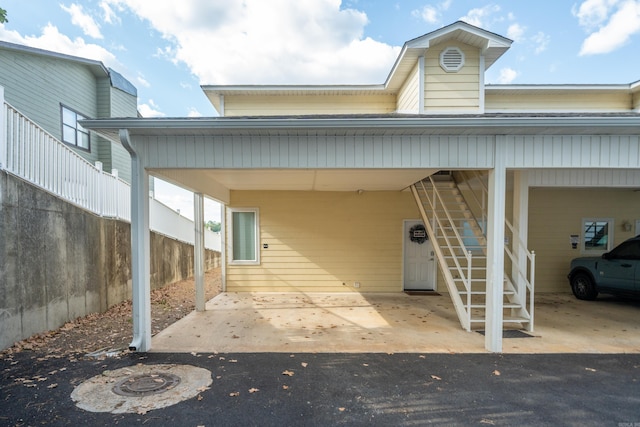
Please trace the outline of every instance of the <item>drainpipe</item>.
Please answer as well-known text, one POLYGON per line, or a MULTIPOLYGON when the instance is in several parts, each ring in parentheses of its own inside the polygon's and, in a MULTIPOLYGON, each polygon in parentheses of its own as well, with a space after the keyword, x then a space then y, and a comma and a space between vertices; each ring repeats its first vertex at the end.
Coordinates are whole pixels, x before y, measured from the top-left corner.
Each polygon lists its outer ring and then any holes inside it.
POLYGON ((204 198, 202 193, 194 193, 194 230, 195 234, 194 245, 194 265, 195 287, 195 301, 196 311, 200 312, 205 311, 204 273, 205 246, 204 245, 204 205, 203 207, 204 198))
POLYGON ((128 129, 120 129, 119 134, 122 145, 131 155, 131 241, 132 285, 133 336, 129 349, 133 351, 145 352, 151 349, 151 314, 150 291, 150 243, 149 220, 149 176, 145 169, 143 160, 135 150, 131 142, 128 129))

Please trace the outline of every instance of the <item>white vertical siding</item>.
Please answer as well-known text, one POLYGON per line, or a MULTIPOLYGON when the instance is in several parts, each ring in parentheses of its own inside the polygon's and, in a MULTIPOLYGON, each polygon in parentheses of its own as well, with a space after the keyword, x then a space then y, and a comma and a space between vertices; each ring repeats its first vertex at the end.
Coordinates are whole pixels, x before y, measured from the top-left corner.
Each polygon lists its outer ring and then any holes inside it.
POLYGON ((640 185, 640 170, 616 169, 543 169, 531 170, 529 173, 531 187, 604 187, 627 188, 638 188, 640 185))
POLYGON ((516 168, 521 167, 564 168, 576 167, 583 168, 602 168, 606 167, 621 168, 637 168, 640 164, 640 136, 632 136, 566 135, 560 136, 532 135, 534 136, 513 136, 509 138, 510 142, 507 146, 509 162, 508 166, 516 168))
POLYGON ((471 168, 490 168, 493 163, 493 136, 481 136, 359 135, 332 136, 328 135, 272 136, 241 135, 212 137, 192 136, 134 138, 134 144, 140 149, 150 168, 349 168, 438 168, 442 169, 471 168))

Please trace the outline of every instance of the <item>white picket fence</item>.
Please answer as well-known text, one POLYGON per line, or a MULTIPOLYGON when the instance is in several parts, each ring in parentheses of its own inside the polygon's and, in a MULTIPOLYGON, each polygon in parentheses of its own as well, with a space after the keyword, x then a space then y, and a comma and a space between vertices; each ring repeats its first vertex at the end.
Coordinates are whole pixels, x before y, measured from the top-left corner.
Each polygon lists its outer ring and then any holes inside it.
MULTIPOLYGON (((131 218, 130 185, 119 178, 116 170, 111 174, 103 171, 101 162, 93 165, 4 101, 3 91, 0 86, 0 99, 3 105, 3 112, 0 124, 0 168, 29 182, 77 206, 103 217, 114 218, 130 222, 131 218)), ((193 221, 189 220, 155 199, 150 198, 150 228, 154 231, 187 243, 194 244, 195 234, 193 221)), ((221 251, 220 234, 205 230, 205 248, 221 251)))

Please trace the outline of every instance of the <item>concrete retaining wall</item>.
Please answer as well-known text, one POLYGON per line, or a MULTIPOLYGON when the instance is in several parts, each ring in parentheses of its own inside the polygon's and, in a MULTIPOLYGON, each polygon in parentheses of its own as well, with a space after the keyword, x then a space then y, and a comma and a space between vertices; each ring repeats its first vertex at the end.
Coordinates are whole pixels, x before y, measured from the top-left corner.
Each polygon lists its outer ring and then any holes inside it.
MULTIPOLYGON (((0 171, 0 349, 7 348, 15 342, 41 332, 54 329, 73 319, 90 313, 101 312, 131 297, 131 262, 130 223, 102 218, 78 208, 15 177, 0 171)), ((153 289, 193 275, 193 246, 152 232, 151 239, 151 285, 153 289)), ((206 250, 206 269, 220 266, 220 253, 206 250)))

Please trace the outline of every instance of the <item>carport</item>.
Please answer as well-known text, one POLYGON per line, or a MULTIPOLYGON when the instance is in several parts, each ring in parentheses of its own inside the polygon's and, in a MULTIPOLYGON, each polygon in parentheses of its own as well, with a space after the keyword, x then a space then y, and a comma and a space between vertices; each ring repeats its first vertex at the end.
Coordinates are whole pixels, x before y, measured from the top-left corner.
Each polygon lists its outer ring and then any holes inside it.
MULTIPOLYGON (((148 177, 153 174, 195 192, 196 219, 202 218, 202 196, 206 195, 227 204, 231 191, 289 189, 303 187, 303 191, 374 191, 381 188, 393 188, 400 191, 439 170, 485 170, 489 175, 487 234, 488 253, 486 334, 480 341, 472 337, 472 345, 493 352, 508 351, 503 345, 503 292, 505 203, 507 196, 507 172, 517 175, 518 189, 513 199, 516 227, 525 244, 529 226, 528 189, 533 185, 557 185, 575 180, 574 170, 579 169, 583 181, 591 186, 632 185, 638 182, 640 156, 637 135, 637 115, 581 115, 559 114, 543 116, 497 115, 443 117, 437 116, 399 117, 387 116, 259 118, 165 119, 112 119, 83 121, 83 126, 122 143, 130 152, 132 159, 132 215, 134 338, 131 347, 139 351, 151 350, 149 294, 148 209, 148 177)), ((197 263, 203 246, 196 229, 196 289, 201 290, 202 265, 197 263)), ((202 292, 197 292, 196 308, 202 312, 205 308, 202 292)), ((193 313, 193 318, 201 320, 210 313, 193 313)), ((533 346, 540 340, 526 338, 533 346)))

